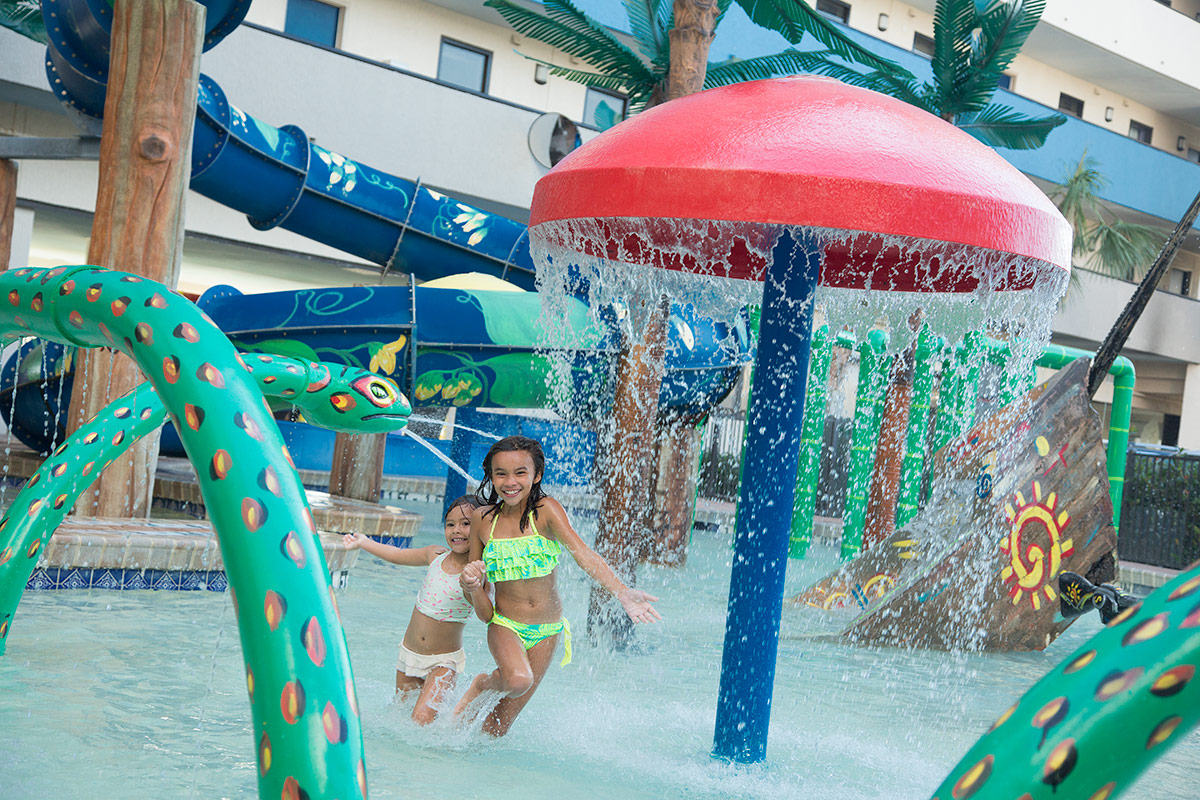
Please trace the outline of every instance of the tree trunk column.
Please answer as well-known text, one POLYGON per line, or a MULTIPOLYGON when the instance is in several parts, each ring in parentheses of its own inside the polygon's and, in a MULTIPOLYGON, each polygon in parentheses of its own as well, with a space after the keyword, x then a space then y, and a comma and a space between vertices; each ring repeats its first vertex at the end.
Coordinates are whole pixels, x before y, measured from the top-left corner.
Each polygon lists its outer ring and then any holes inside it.
POLYGON ((702 90, 706 74, 708 54, 714 33, 718 11, 718 0, 674 0, 674 26, 668 33, 670 48, 670 63, 668 76, 667 99, 671 100, 702 90))
MULTIPOLYGON (((116 0, 113 11, 112 44, 99 169, 99 186, 88 257, 89 263, 135 273, 173 287, 177 282, 184 232, 184 204, 189 170, 205 12, 194 0, 116 0)), ((76 514, 86 516, 145 517, 149 514, 158 449, 158 434, 146 437, 102 473, 94 489, 76 504, 76 514)), ((90 349, 77 360, 68 427, 73 432, 108 403, 145 380, 138 369, 126 356, 90 349)))
POLYGON ((646 558, 650 563, 677 567, 685 564, 695 516, 699 473, 699 456, 702 433, 694 418, 674 419, 666 429, 665 434, 658 443, 658 454, 654 497, 653 542, 646 558))
MULTIPOLYGON (((620 351, 616 370, 612 439, 599 462, 602 485, 602 506, 595 548, 627 585, 634 585, 637 562, 643 554, 650 533, 646 528, 652 502, 651 492, 655 450, 658 398, 663 372, 669 303, 665 295, 654 305, 646 304, 639 314, 631 308, 633 327, 632 341, 620 351)), ((588 636, 595 642, 602 632, 610 633, 615 646, 623 648, 632 632, 632 625, 620 606, 602 589, 593 586, 589 603, 588 636)))
POLYGON ((8 269, 12 255, 12 249, 15 227, 17 168, 16 162, 5 159, 0 159, 0 272, 8 269))
POLYGON ((912 391, 913 352, 912 348, 893 362, 893 371, 886 396, 874 467, 874 477, 870 489, 863 534, 863 551, 867 550, 888 538, 894 530, 912 391))
POLYGON ((353 434, 338 432, 336 436, 328 490, 331 495, 379 503, 382 485, 382 474, 388 433, 353 434))

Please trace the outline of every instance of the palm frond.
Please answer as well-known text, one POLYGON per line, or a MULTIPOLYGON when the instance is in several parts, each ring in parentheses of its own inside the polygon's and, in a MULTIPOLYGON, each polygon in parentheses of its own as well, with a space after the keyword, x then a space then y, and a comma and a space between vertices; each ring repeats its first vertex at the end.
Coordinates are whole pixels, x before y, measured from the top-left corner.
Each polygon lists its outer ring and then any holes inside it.
POLYGON ((673 28, 674 14, 673 16, 674 8, 673 0, 658 0, 655 12, 656 23, 659 30, 664 32, 664 39, 667 32, 673 28))
POLYGON ((790 44, 798 44, 807 33, 832 52, 850 61, 881 70, 891 70, 907 77, 913 77, 899 65, 878 56, 854 42, 818 13, 804 0, 736 0, 755 24, 782 34, 790 44))
MULTIPOLYGON (((638 56, 589 19, 585 25, 570 25, 559 19, 553 19, 531 11, 508 0, 486 0, 485 5, 496 9, 516 31, 561 50, 584 61, 605 73, 626 75, 631 79, 653 79, 649 69, 638 56)), ((567 0, 547 0, 546 7, 548 11, 553 7, 557 13, 563 14, 565 5, 582 16, 567 0)))
POLYGON ((979 34, 970 58, 970 70, 965 75, 959 90, 959 111, 981 110, 994 94, 999 77, 1017 55, 1036 26, 1044 9, 1045 0, 992 0, 980 16, 979 34))
POLYGON ((0 0, 0 27, 4 27, 42 44, 47 44, 48 40, 41 11, 41 5, 39 0, 0 0))
POLYGON ((1099 205, 1099 194, 1108 186, 1108 180, 1098 171, 1098 162, 1085 151, 1072 171, 1058 184, 1047 193, 1074 230, 1073 253, 1078 256, 1091 251, 1091 243, 1088 235, 1092 219, 1103 220, 1099 205))
POLYGON ((638 44, 638 49, 646 60, 653 62, 662 50, 666 49, 666 30, 657 27, 657 6, 662 4, 662 0, 623 0, 623 2, 631 33, 638 44))
POLYGON ((943 97, 939 104, 944 109, 953 109, 955 103, 954 94, 962 82, 965 70, 969 68, 971 51, 978 14, 975 0, 940 0, 936 3, 934 17, 934 51, 931 63, 934 85, 943 97))
MULTIPOLYGON (((735 60, 719 63, 709 63, 707 67, 704 88, 709 88, 782 75, 789 75, 805 73, 831 74, 823 71, 837 63, 828 58, 830 51, 804 52, 790 49, 776 54, 741 60, 735 60)), ((847 67, 841 67, 839 74, 830 76, 840 78, 844 75, 850 79, 843 82, 851 83, 857 78, 860 82, 853 84, 866 86, 861 80, 867 77, 847 67)))
POLYGON ((516 51, 520 55, 529 60, 547 67, 551 75, 564 78, 583 85, 631 95, 643 88, 638 85, 630 83, 625 76, 604 73, 592 72, 565 67, 516 51))
POLYGON ((829 51, 816 51, 812 55, 819 57, 818 61, 807 68, 808 72, 835 78, 847 84, 877 91, 921 108, 937 115, 938 109, 927 99, 928 85, 920 85, 915 79, 902 77, 885 70, 876 70, 864 73, 857 70, 839 58, 833 57, 829 51))
POLYGON ((1092 235, 1095 252, 1094 263, 1102 272, 1127 280, 1140 280, 1146 270, 1154 261, 1168 236, 1168 232, 1156 227, 1127 222, 1118 219, 1110 223, 1098 223, 1092 235))
POLYGON ((959 115, 955 120, 957 126, 990 146, 1021 150, 1041 148, 1052 130, 1067 121, 1061 114, 1034 118, 1015 111, 1010 107, 994 103, 981 111, 959 115))

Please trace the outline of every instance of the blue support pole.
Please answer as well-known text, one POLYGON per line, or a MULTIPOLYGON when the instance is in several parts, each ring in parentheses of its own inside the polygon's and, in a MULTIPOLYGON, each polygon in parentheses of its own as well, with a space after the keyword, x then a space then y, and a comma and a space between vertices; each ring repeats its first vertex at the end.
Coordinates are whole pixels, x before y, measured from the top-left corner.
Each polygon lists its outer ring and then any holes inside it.
POLYGON ((765 282, 759 341, 751 393, 755 401, 749 413, 738 510, 714 740, 712 756, 744 763, 762 762, 765 756, 777 652, 806 383, 809 365, 813 306, 811 299, 819 279, 820 247, 814 236, 795 237, 786 231, 776 245, 765 282))
MULTIPOLYGON (((456 427, 453 433, 450 455, 450 460, 467 472, 471 472, 470 458, 473 443, 477 435, 464 428, 456 427)), ((443 519, 450 509, 449 504, 455 499, 467 493, 467 479, 454 470, 448 468, 442 515, 443 519)), ((466 405, 455 410, 455 423, 472 427, 478 427, 478 412, 466 405)))

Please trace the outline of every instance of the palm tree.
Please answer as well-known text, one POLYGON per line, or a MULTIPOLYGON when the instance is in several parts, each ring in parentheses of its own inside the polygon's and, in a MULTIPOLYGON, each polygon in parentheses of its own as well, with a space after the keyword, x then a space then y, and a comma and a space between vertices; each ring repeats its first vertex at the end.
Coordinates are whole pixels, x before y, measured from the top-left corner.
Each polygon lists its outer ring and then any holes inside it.
POLYGON ((0 27, 8 28, 29 38, 44 44, 48 41, 41 12, 41 5, 40 0, 0 0, 0 27))
POLYGON ((1049 191, 1048 195, 1071 224, 1074 232, 1072 255, 1088 266, 1107 275, 1129 281, 1138 281, 1158 254, 1168 234, 1163 228, 1124 221, 1104 211, 1099 196, 1109 183, 1100 171, 1098 161, 1085 151, 1074 169, 1049 191))
MULTIPOLYGON (((628 98, 628 112, 635 113, 666 101, 671 70, 671 32, 676 23, 676 8, 672 0, 623 0, 637 53, 567 0, 544 0, 545 14, 532 11, 510 0, 489 0, 484 4, 497 10, 516 31, 556 48, 588 64, 592 69, 574 69, 522 54, 526 58, 546 66, 551 74, 591 87, 622 93, 628 98)), ((898 66, 867 51, 849 39, 805 3, 794 0, 738 0, 754 21, 779 32, 795 44, 807 33, 826 46, 826 51, 806 52, 790 49, 772 55, 707 64, 702 84, 704 89, 777 75, 820 70, 834 57, 912 78, 898 66)), ((718 24, 734 0, 716 0, 711 28, 718 24)), ((584 121, 602 128, 618 121, 598 112, 596 119, 584 121)))
POLYGON ((828 57, 821 73, 898 98, 947 120, 990 146, 1014 149, 1036 149, 1041 147, 1052 130, 1065 121, 1065 117, 1055 114, 1043 117, 1030 117, 1004 105, 991 103, 1000 78, 1016 56, 1039 20, 1046 0, 989 0, 982 7, 974 0, 937 0, 934 15, 934 51, 932 57, 932 80, 920 83, 884 69, 864 73, 828 57))

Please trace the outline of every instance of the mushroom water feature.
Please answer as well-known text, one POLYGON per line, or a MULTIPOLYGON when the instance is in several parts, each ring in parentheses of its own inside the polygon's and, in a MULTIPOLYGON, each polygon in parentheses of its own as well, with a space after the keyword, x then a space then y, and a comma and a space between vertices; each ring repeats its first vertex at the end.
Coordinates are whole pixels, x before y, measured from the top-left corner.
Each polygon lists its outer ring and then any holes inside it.
POLYGON ((920 309, 935 332, 950 341, 999 322, 1016 340, 1040 346, 1069 271, 1071 234, 1068 224, 1040 190, 994 151, 940 118, 891 98, 825 78, 803 75, 716 88, 664 104, 618 125, 569 155, 537 183, 532 206, 530 234, 541 289, 586 286, 593 303, 652 308, 663 294, 692 303, 700 315, 729 319, 749 304, 762 304, 744 453, 713 749, 716 758, 749 763, 765 759, 812 326, 819 296, 827 318, 869 324, 889 318, 893 349, 906 347, 904 322, 920 309))

